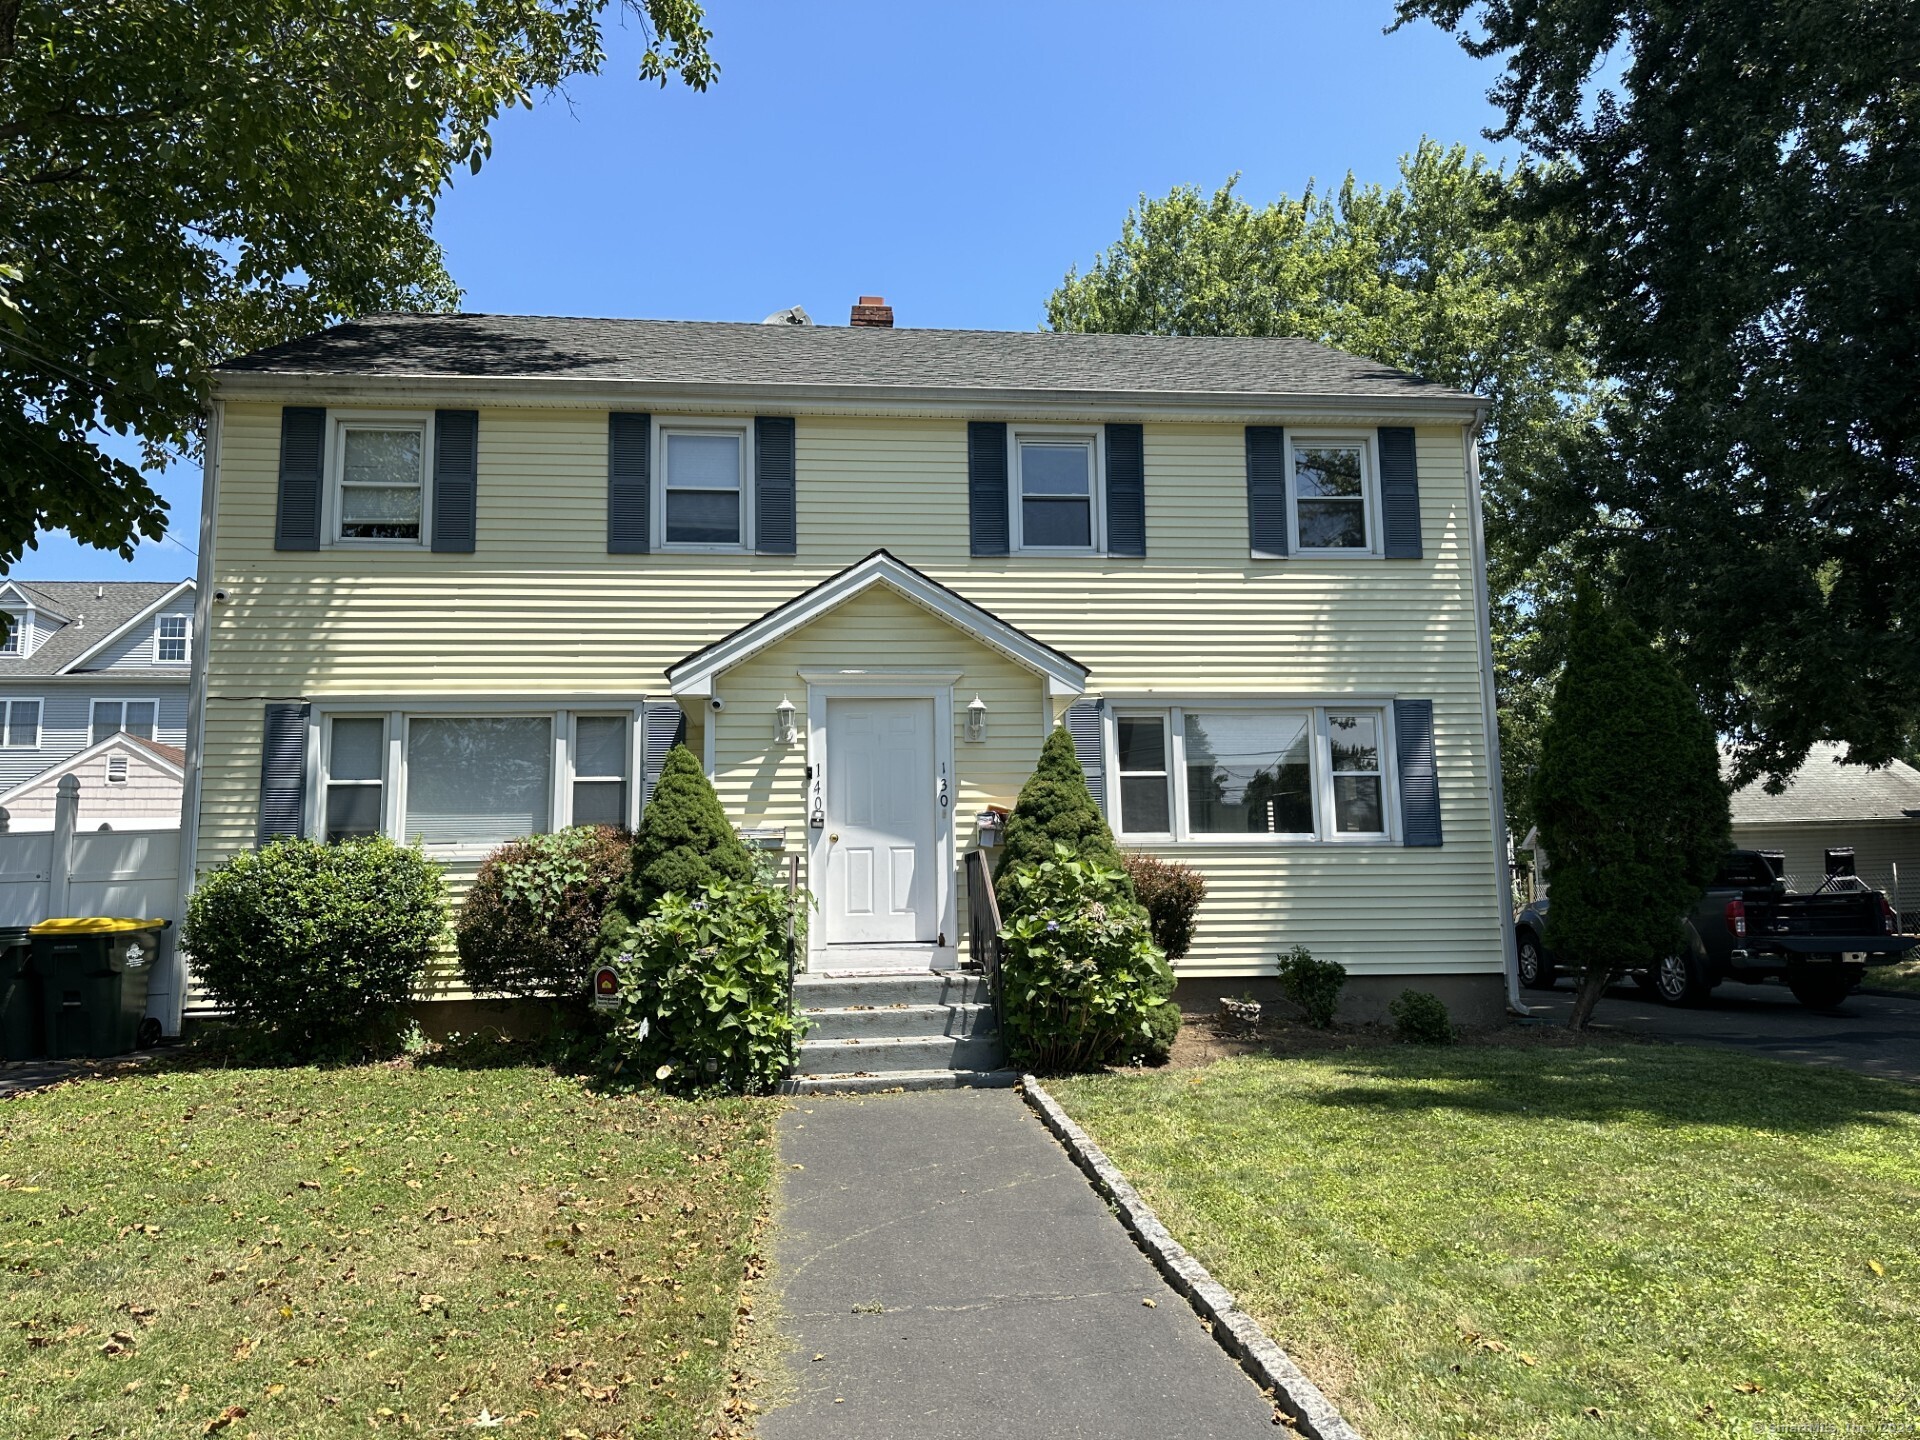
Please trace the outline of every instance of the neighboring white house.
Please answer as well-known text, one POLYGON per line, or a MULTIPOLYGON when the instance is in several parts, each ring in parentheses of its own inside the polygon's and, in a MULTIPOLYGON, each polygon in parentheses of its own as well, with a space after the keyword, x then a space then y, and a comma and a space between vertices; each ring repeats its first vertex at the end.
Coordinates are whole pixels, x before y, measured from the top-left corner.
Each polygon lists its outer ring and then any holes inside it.
POLYGON ((1767 794, 1761 783, 1750 784, 1732 795, 1734 843, 1744 849, 1784 852, 1789 883, 1796 889, 1816 889, 1826 877, 1825 850, 1852 847, 1856 871, 1868 884, 1886 891, 1898 910, 1904 900, 1920 908, 1920 771, 1897 761, 1877 770, 1843 763, 1844 744, 1819 742, 1779 796, 1767 794))
POLYGON ((14 829, 50 829, 52 785, 63 772, 80 774, 83 785, 82 812, 89 826, 129 823, 144 828, 178 821, 189 682, 194 654, 194 582, 27 582, 0 579, 0 608, 7 616, 7 634, 0 641, 0 810, 14 829), (117 736, 150 743, 132 746, 112 743, 117 736))

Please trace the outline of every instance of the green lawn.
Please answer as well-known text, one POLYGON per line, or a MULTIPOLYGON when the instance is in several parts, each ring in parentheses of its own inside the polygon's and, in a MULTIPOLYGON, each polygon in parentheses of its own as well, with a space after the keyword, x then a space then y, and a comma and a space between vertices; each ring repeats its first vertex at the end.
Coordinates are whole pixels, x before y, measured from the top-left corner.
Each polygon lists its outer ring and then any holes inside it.
POLYGON ((1910 1433, 1920 1414, 1920 1090, 1852 1075, 1682 1047, 1416 1049, 1380 1046, 1309 1059, 1227 1059, 1204 1069, 1109 1075, 1057 1082, 1054 1092, 1126 1172, 1171 1229, 1333 1396, 1368 1440, 1759 1434, 1847 1423, 1864 1433, 1910 1433))
POLYGON ((771 1101, 699 1103, 600 1095, 542 1069, 376 1068, 175 1072, 82 1082, 0 1103, 0 1434, 13 1440, 65 1437, 329 1437, 380 1431, 420 1435, 501 1432, 520 1437, 708 1437, 721 1421, 746 1325, 735 1320, 772 1177, 771 1101))
POLYGON ((1903 993, 1920 994, 1920 960, 1910 959, 1896 966, 1875 968, 1869 971, 1864 983, 1866 987, 1898 991, 1903 993))

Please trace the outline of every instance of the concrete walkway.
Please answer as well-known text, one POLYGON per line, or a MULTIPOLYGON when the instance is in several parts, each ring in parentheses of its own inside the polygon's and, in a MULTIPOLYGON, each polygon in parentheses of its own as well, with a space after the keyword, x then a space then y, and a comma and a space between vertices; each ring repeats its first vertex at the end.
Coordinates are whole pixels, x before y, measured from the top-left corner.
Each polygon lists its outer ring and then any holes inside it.
POLYGON ((796 1100, 781 1122, 782 1207, 776 1252, 797 1395, 760 1421, 761 1440, 1052 1440, 1052 1436, 1110 1440, 1251 1440, 1276 1434, 1271 1406, 1142 1255, 1082 1175, 1017 1095, 1006 1091, 963 1091, 796 1100))

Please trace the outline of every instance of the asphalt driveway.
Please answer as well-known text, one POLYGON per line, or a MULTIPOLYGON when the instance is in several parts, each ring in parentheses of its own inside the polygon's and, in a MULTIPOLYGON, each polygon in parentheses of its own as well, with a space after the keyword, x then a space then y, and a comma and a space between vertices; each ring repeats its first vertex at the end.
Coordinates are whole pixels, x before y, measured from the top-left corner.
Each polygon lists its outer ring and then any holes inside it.
MULTIPOLYGON (((1920 1084, 1920 996, 1856 993, 1835 1013, 1821 1014, 1803 1009, 1783 985, 1724 983, 1701 1008, 1670 1008, 1650 999, 1631 984, 1611 987, 1594 1014, 1594 1026, 1685 1043, 1724 1046, 1783 1060, 1848 1068, 1866 1074, 1920 1084)), ((1543 1017, 1564 1022, 1572 1006, 1575 981, 1563 979, 1553 991, 1523 991, 1527 1004, 1543 1017)))

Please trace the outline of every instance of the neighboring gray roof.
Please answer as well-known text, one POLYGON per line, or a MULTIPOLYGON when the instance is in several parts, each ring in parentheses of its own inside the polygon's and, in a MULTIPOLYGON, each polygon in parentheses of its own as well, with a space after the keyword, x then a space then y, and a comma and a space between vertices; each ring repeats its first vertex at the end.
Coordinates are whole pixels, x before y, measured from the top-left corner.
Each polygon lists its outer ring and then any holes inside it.
POLYGON ((1897 760, 1878 770, 1842 763, 1845 745, 1819 741, 1780 795, 1769 795, 1758 781, 1734 793, 1731 800, 1733 822, 1737 825, 1882 820, 1920 819, 1920 771, 1897 760))
POLYGON ((368 316, 228 361, 222 372, 346 377, 487 378, 642 382, 662 385, 773 386, 1260 396, 1365 396, 1473 403, 1473 397, 1377 363, 1298 338, 1162 336, 845 327, 463 314, 368 316))
MULTIPOLYGON (((13 579, 10 583, 70 622, 36 646, 31 655, 0 659, 0 680, 16 677, 53 675, 177 587, 180 582, 153 582, 141 581, 99 582, 53 581, 31 582, 13 579)), ((185 678, 184 667, 172 666, 155 673, 185 678)))

